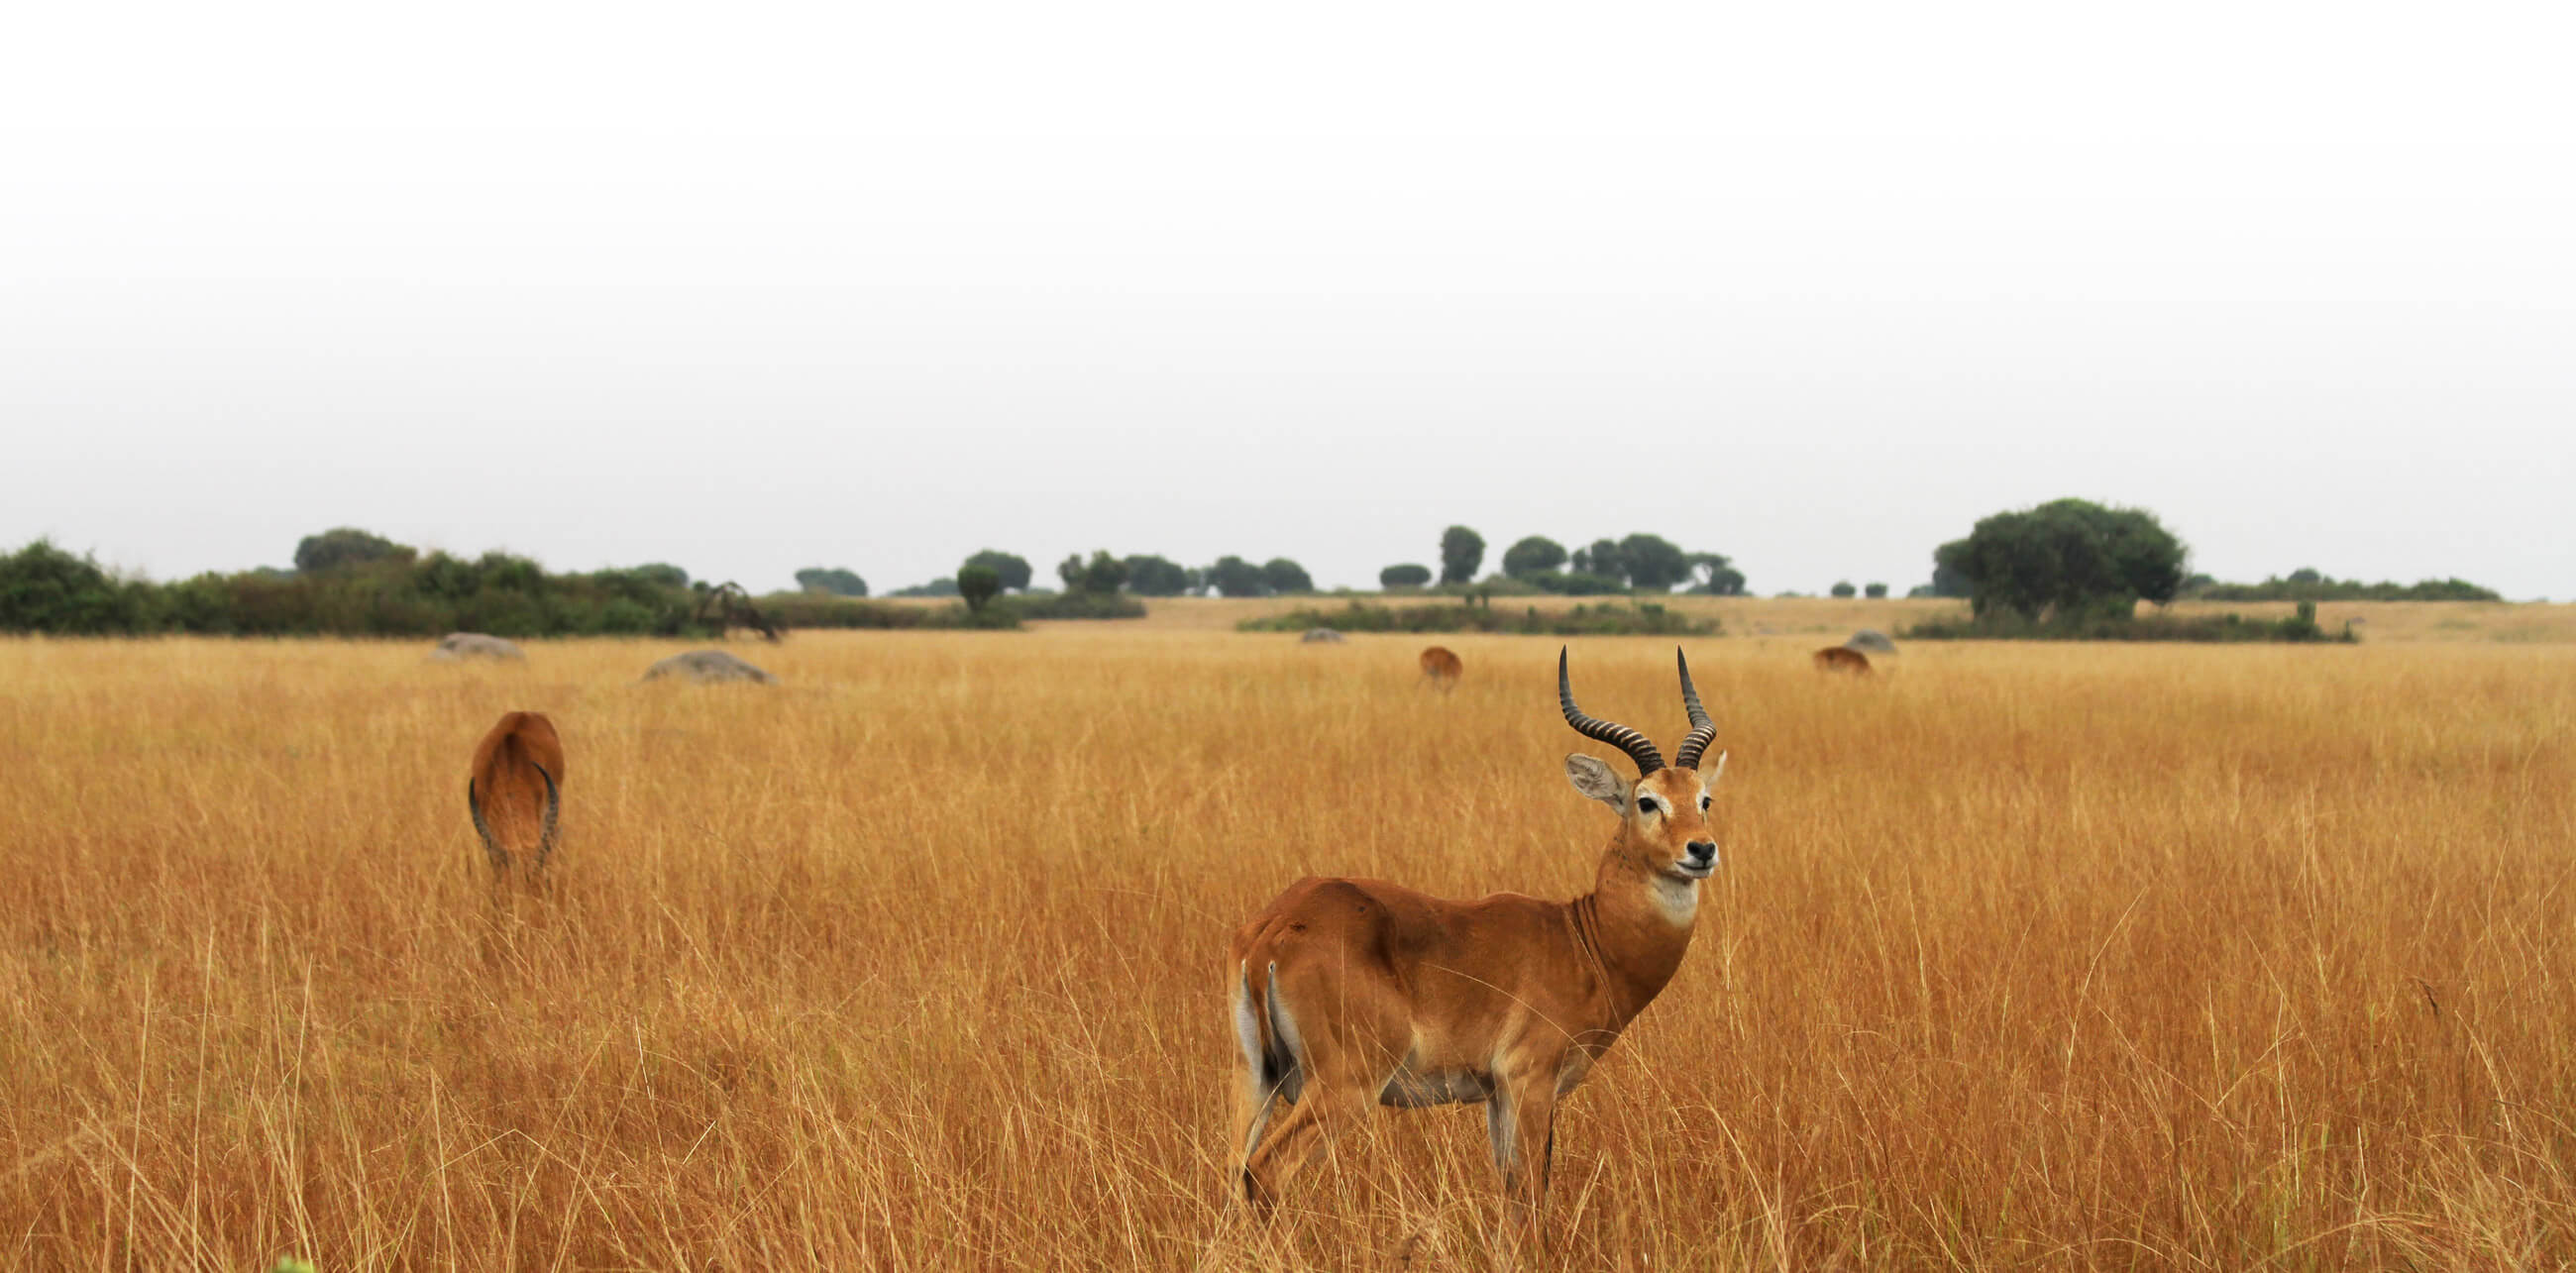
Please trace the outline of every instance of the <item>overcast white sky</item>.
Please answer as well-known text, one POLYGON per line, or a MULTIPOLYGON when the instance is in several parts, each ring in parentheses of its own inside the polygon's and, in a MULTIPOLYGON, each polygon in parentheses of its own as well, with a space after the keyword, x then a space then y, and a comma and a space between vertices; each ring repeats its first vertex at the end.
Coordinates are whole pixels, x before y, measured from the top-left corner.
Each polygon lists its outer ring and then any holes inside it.
POLYGON ((506 546, 567 570, 662 559, 765 590, 806 564, 850 565, 880 590, 928 579, 988 545, 1050 565, 1071 550, 1299 558, 1323 584, 1367 585, 1462 521, 1500 547, 1529 532, 1577 543, 1642 529, 1734 556, 1758 592, 1928 578, 1930 550, 1986 513, 2068 494, 2154 509, 2213 574, 2466 575, 2517 596, 2576 596, 2576 79, 2567 6, 2152 5, 1228 6, 325 5, 23 6, 0 53, 0 550, 41 535, 157 577, 286 562, 300 535, 342 523, 461 553, 506 546))

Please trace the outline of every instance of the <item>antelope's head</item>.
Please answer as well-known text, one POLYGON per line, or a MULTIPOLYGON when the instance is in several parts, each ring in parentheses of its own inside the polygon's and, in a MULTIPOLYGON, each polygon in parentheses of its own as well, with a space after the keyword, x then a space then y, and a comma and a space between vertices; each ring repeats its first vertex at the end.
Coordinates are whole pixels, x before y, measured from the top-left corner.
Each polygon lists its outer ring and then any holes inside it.
POLYGON ((1639 778, 1633 783, 1622 781, 1607 762, 1585 753, 1568 754, 1565 764, 1569 778, 1579 793, 1613 807, 1623 817, 1621 840, 1627 851, 1648 868, 1681 881, 1708 879, 1718 864, 1718 847, 1711 817, 1712 790, 1725 764, 1725 752, 1703 764, 1703 756, 1716 731, 1691 682, 1686 661, 1677 649, 1683 703, 1692 726, 1668 767, 1653 743, 1640 731, 1583 714, 1571 696, 1565 653, 1560 649, 1560 704, 1566 720, 1580 734, 1624 749, 1639 768, 1639 778))

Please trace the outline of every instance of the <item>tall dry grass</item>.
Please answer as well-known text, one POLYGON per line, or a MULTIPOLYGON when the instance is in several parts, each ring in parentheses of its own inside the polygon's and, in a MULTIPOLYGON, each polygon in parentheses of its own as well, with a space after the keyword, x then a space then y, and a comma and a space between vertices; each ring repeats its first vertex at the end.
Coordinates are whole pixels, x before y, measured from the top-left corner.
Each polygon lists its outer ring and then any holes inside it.
MULTIPOLYGON (((1024 635, 807 635, 753 656, 786 678, 776 690, 635 685, 652 645, 548 643, 522 669, 430 666, 407 644, 0 643, 0 1257, 14 1267, 253 1269, 291 1252, 333 1268, 1058 1268, 1481 1267, 1497 1214, 1474 1111, 1389 1113, 1296 1186, 1286 1224, 1252 1235, 1223 1224, 1226 932, 1300 873, 1375 874, 1449 894, 1586 888, 1609 816, 1565 786, 1547 643, 1467 638, 1458 692, 1424 693, 1407 639, 1304 648, 1285 638, 1102 629, 1024 635), (510 707, 550 712, 571 752, 559 899, 495 909, 463 805, 466 756, 482 728, 510 707)), ((2546 646, 1912 649, 1874 684, 1816 677, 1798 650, 1712 641, 1692 650, 1726 747, 1724 862, 1682 974, 1564 1109, 1550 1227, 1568 1267, 2536 1267, 2576 1259, 2575 657, 2546 646)), ((1682 726, 1665 642, 1590 641, 1575 650, 1585 706, 1673 738, 1682 726)))

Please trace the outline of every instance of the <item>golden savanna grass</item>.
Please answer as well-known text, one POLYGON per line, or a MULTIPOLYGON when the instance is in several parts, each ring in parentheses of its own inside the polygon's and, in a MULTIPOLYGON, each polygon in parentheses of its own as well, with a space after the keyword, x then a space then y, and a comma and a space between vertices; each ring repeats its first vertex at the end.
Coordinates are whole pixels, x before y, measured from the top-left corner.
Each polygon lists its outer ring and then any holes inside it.
MULTIPOLYGON (((1579 746, 1552 703, 1553 641, 1440 637, 1467 665, 1454 694, 1423 687, 1412 637, 1302 647, 1291 637, 1098 624, 1027 634, 809 634, 744 652, 785 678, 780 688, 637 685, 651 643, 543 642, 522 668, 427 664, 418 644, 10 641, 0 650, 0 1257, 12 1267, 257 1269, 290 1252, 329 1268, 1069 1268, 1484 1267, 1498 1214, 1475 1111, 1387 1114, 1296 1184, 1282 1225, 1252 1234, 1226 1224, 1224 947, 1230 928, 1302 873, 1375 874, 1448 895, 1585 889, 1610 818, 1566 786, 1560 757, 1579 746), (464 806, 466 758, 483 728, 514 707, 550 713, 570 753, 558 897, 495 906, 464 806)), ((1914 645, 1871 683, 1816 676, 1798 638, 1693 640, 1693 667, 1733 755, 1720 795, 1725 856, 1683 972, 1564 1109, 1549 1226, 1566 1267, 2538 1267, 2576 1260, 2576 650, 2539 640, 2242 648, 1914 645)), ((1584 706, 1673 740, 1683 729, 1668 641, 1583 640, 1573 658, 1584 706)))

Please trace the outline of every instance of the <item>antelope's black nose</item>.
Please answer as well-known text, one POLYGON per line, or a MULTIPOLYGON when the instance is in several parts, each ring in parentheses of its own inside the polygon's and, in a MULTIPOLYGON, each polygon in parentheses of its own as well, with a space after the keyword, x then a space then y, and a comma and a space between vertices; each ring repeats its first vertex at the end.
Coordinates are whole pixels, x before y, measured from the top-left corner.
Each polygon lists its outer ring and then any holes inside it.
POLYGON ((1712 841, 1691 841, 1686 844, 1687 855, 1694 864, 1704 865, 1714 862, 1717 852, 1717 845, 1712 841))

